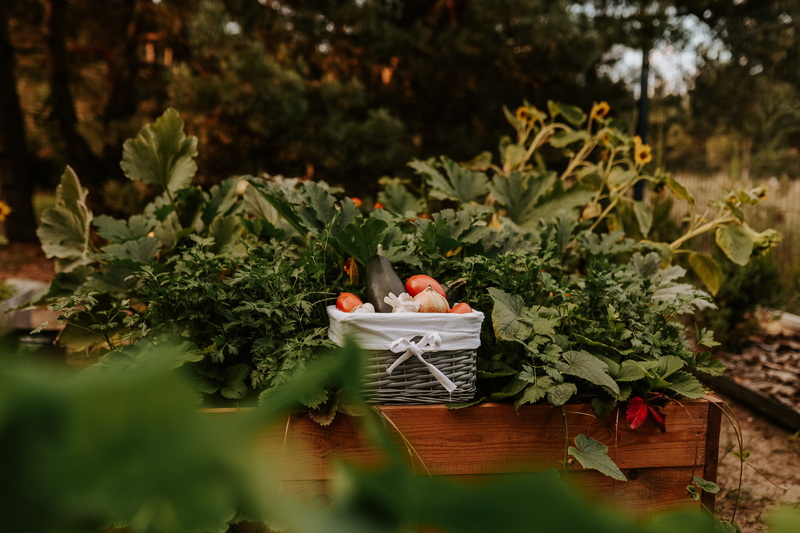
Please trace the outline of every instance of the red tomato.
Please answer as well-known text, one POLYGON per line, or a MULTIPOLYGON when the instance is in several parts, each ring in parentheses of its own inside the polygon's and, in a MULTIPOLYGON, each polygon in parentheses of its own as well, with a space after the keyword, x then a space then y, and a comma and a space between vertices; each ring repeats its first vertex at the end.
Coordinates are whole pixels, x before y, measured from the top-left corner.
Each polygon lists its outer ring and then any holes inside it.
POLYGON ((337 299, 337 308, 344 312, 351 312, 360 305, 362 305, 362 301, 356 296, 350 293, 344 292, 339 295, 337 299))
POLYGON ((446 297, 445 291, 437 281, 430 276, 422 275, 415 275, 408 279, 405 285, 406 290, 411 297, 413 297, 425 290, 429 284, 438 293, 442 296, 446 297))
POLYGON ((462 302, 455 305, 448 311, 449 313, 464 314, 472 313, 472 308, 466 303, 462 302))

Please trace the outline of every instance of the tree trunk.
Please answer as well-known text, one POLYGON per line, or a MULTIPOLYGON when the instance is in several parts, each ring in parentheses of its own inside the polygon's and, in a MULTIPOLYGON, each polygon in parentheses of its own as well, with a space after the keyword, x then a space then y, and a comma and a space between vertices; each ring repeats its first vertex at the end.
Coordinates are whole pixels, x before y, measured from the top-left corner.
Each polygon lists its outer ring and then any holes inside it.
POLYGON ((10 39, 8 27, 9 17, 7 1, 0 1, 0 200, 5 201, 13 210, 5 222, 6 237, 13 242, 36 242, 35 223, 32 201, 36 177, 31 175, 26 142, 24 121, 16 86, 16 78, 14 66, 14 52, 10 39))
POLYGON ((117 134, 112 134, 114 122, 124 122, 137 112, 141 98, 137 86, 137 79, 139 72, 137 49, 138 43, 137 35, 142 6, 139 0, 125 0, 122 5, 126 21, 123 45, 116 48, 113 61, 109 63, 110 92, 104 115, 104 126, 106 133, 106 140, 103 151, 103 165, 105 176, 109 179, 117 177, 122 179, 122 173, 119 166, 122 155, 122 143, 117 134))
POLYGON ((49 76, 53 119, 57 125, 66 152, 68 164, 76 171, 82 183, 91 189, 98 190, 102 184, 103 178, 99 160, 92 152, 87 142, 76 130, 77 120, 73 97, 70 88, 69 60, 66 45, 67 14, 68 0, 48 0, 46 4, 46 16, 45 25, 46 45, 49 57, 49 76))

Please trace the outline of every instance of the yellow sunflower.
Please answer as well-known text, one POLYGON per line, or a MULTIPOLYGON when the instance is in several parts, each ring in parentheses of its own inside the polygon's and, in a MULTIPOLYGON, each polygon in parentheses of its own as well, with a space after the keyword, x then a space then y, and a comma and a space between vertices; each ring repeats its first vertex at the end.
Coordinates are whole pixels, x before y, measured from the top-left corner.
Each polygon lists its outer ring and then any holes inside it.
POLYGON ((634 139, 634 161, 636 165, 643 165, 651 161, 652 159, 651 149, 650 145, 643 143, 641 137, 637 135, 634 139))
POLYGON ((0 222, 5 221, 7 217, 12 211, 10 207, 6 202, 2 201, 0 201, 0 222))
POLYGON ((602 102, 595 104, 592 109, 590 113, 590 118, 602 118, 606 116, 610 110, 610 106, 606 101, 602 101, 602 102))
POLYGON ((535 119, 534 114, 531 112, 536 108, 532 108, 525 106, 520 106, 516 111, 515 115, 518 120, 527 124, 532 124, 535 119))

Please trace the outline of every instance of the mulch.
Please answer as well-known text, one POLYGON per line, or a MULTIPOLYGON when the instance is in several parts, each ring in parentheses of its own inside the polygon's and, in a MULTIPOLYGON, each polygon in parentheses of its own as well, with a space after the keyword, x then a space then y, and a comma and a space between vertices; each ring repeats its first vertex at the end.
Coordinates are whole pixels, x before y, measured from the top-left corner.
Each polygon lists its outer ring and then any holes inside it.
POLYGON ((46 257, 39 244, 35 243, 11 243, 0 247, 0 281, 4 281, 10 278, 26 278, 49 283, 55 275, 54 262, 46 257))

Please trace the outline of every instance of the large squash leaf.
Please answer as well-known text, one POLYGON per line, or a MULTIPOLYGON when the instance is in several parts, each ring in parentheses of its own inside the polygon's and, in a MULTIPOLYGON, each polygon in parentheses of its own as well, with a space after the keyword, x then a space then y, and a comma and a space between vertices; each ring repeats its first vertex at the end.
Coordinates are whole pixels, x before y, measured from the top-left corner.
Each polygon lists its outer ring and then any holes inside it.
POLYGON ((344 251, 363 266, 377 253, 378 245, 381 244, 388 226, 386 222, 377 218, 367 218, 347 226, 338 233, 333 239, 340 249, 344 251))
POLYGON ((421 200, 412 194, 400 183, 388 183, 382 191, 378 193, 378 200, 387 210, 395 214, 406 217, 413 217, 424 208, 421 200))
POLYGON ((556 179, 556 173, 551 171, 544 173, 522 172, 513 172, 508 175, 496 175, 490 187, 495 200, 505 207, 506 214, 513 222, 522 227, 538 223, 540 218, 536 206, 539 200, 553 185, 556 179))
POLYGON ((79 266, 92 262, 90 255, 90 226, 92 219, 92 214, 85 202, 88 192, 82 188, 77 176, 71 167, 67 167, 56 190, 56 204, 42 213, 41 223, 37 231, 37 235, 41 241, 43 250, 48 258, 56 258, 56 272, 68 272, 79 266))
POLYGON ((156 221, 155 217, 149 216, 142 214, 137 214, 130 217, 127 221, 114 218, 106 215, 102 215, 94 218, 93 225, 98 228, 97 234, 112 243, 120 243, 131 240, 135 240, 144 237, 154 228, 156 221))
POLYGON ((489 287, 488 291, 494 303, 492 314, 492 320, 495 333, 498 340, 517 341, 523 342, 528 339, 532 332, 532 327, 519 319, 526 310, 523 299, 519 296, 514 294, 509 294, 497 288, 489 287))
POLYGON ((445 200, 454 200, 460 204, 481 200, 489 191, 489 181, 484 173, 473 171, 444 156, 441 159, 441 164, 446 173, 446 177, 435 168, 433 160, 424 161, 414 160, 409 165, 419 173, 426 176, 432 197, 445 200))
POLYGON ((717 228, 716 235, 716 242, 720 248, 731 261, 739 265, 744 266, 748 264, 754 248, 754 240, 750 232, 741 224, 728 225, 717 228))
POLYGON ((156 184, 169 191, 173 192, 188 186, 197 170, 194 158, 197 154, 197 137, 187 137, 183 130, 184 123, 175 109, 170 108, 153 124, 145 125, 136 138, 125 141, 123 145, 123 157, 120 165, 126 177, 132 180, 156 184))
POLYGON ((552 191, 546 195, 541 197, 536 209, 536 218, 529 222, 523 227, 527 229, 534 229, 540 219, 547 221, 556 217, 560 211, 564 211, 577 219, 578 214, 576 208, 585 206, 594 196, 597 193, 578 184, 573 185, 569 189, 565 189, 563 181, 556 181, 553 185, 552 191))

